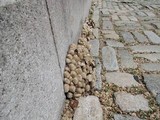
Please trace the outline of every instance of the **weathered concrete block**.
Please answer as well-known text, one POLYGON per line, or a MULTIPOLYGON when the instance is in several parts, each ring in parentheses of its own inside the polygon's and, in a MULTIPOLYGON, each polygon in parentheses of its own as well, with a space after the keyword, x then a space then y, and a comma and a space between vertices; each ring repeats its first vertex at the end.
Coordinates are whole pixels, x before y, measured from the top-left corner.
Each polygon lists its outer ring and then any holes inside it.
POLYGON ((63 106, 64 99, 63 82, 63 70, 65 63, 65 58, 68 46, 71 42, 75 41, 79 34, 82 23, 85 17, 88 13, 88 11, 90 4, 90 0, 73 0, 69 1, 61 0, 17 0, 5 0, 7 1, 1 0, 0 4, 0 73, 1 77, 0 86, 0 120, 58 120, 60 119, 63 106))
POLYGON ((47 0, 51 22, 53 28, 54 36, 57 48, 58 54, 58 56, 60 60, 60 64, 63 74, 65 63, 64 59, 65 59, 69 44, 73 43, 71 42, 77 42, 75 41, 77 38, 77 41, 80 34, 82 25, 82 22, 84 22, 86 16, 88 15, 90 6, 91 6, 91 0, 52 0, 47 0))

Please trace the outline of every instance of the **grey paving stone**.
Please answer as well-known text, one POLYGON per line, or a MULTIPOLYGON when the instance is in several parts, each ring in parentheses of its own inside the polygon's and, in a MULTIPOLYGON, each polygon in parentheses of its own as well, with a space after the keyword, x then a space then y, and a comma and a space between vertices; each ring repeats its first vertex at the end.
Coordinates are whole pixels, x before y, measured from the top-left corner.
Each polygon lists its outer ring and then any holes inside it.
POLYGON ((138 86, 139 84, 140 83, 136 82, 133 76, 133 75, 127 73, 115 72, 110 72, 106 74, 106 80, 108 83, 112 83, 120 87, 127 87, 138 86))
POLYGON ((122 32, 123 39, 124 39, 126 43, 131 43, 135 42, 135 41, 131 33, 127 32, 122 32))
POLYGON ((102 12, 102 16, 105 17, 110 16, 109 10, 104 8, 100 10, 102 12))
POLYGON ((95 27, 99 27, 99 10, 95 10, 93 14, 93 17, 92 18, 95 24, 95 27))
POLYGON ((118 21, 119 19, 120 18, 116 15, 112 15, 112 20, 114 21, 118 21))
POLYGON ((120 15, 119 17, 120 17, 122 21, 129 21, 128 17, 124 15, 120 15))
POLYGON ((160 92, 158 95, 157 93, 156 100, 157 102, 160 107, 160 92))
POLYGON ((113 25, 111 21, 109 21, 105 20, 104 22, 103 20, 103 29, 109 30, 113 30, 113 25))
POLYGON ((155 17, 156 16, 153 12, 149 11, 145 11, 146 14, 150 17, 155 17))
POLYGON ((114 116, 114 120, 143 120, 141 119, 140 118, 127 115, 115 114, 114 116))
POLYGON ((118 40, 119 39, 119 35, 114 31, 110 30, 112 31, 108 30, 103 30, 105 31, 102 31, 104 35, 105 38, 107 39, 111 39, 118 40))
POLYGON ((158 22, 152 23, 150 24, 153 25, 155 28, 160 29, 160 22, 156 21, 158 22))
POLYGON ((135 62, 133 60, 133 56, 126 50, 118 50, 118 52, 120 59, 121 67, 124 68, 136 68, 137 66, 135 62))
POLYGON ((129 47, 131 48, 133 53, 140 53, 147 52, 145 53, 156 52, 160 52, 160 46, 154 45, 135 45, 137 46, 133 46, 129 47))
POLYGON ((149 72, 154 72, 155 71, 160 72, 160 63, 145 63, 141 65, 141 68, 146 71, 149 72))
POLYGON ((139 20, 134 16, 129 16, 128 18, 132 21, 138 22, 137 21, 139 20))
POLYGON ((141 94, 142 95, 133 95, 129 93, 123 92, 117 92, 113 95, 115 95, 115 100, 116 104, 120 107, 121 110, 126 112, 137 111, 141 110, 146 111, 148 111, 150 109, 148 105, 148 100, 144 98, 145 97, 141 94))
POLYGON ((107 47, 103 47, 102 50, 102 56, 103 64, 107 71, 115 71, 119 70, 118 61, 117 63, 116 53, 114 49, 112 47, 106 46, 107 47))
POLYGON ((155 62, 159 60, 160 60, 160 52, 159 54, 157 53, 153 53, 151 54, 134 54, 135 57, 145 58, 151 61, 155 62))
POLYGON ((97 28, 93 29, 93 34, 97 40, 99 37, 99 30, 100 29, 97 28))
POLYGON ((101 105, 98 98, 94 96, 88 96, 86 97, 82 97, 79 99, 79 103, 77 109, 75 111, 73 120, 103 120, 103 112, 101 106, 101 105))
POLYGON ((122 43, 115 40, 107 40, 106 42, 108 46, 113 47, 124 47, 124 45, 122 43))
POLYGON ((160 95, 160 75, 156 74, 144 74, 144 81, 146 85, 146 86, 151 93, 152 91, 152 94, 156 97, 159 93, 160 95))
POLYGON ((91 50, 90 51, 92 56, 99 56, 99 40, 95 39, 96 40, 90 40, 89 42, 91 45, 91 50))
POLYGON ((101 67, 102 69, 101 63, 99 59, 100 58, 94 58, 96 66, 96 83, 95 87, 97 90, 101 90, 102 89, 102 85, 101 72, 101 67))
POLYGON ((137 39, 140 43, 148 42, 148 41, 147 37, 142 34, 138 32, 132 32, 137 39))
POLYGON ((151 31, 144 31, 144 32, 152 43, 159 44, 160 44, 160 37, 153 32, 151 31))
POLYGON ((137 15, 141 17, 143 17, 147 16, 144 12, 140 11, 136 12, 137 15))

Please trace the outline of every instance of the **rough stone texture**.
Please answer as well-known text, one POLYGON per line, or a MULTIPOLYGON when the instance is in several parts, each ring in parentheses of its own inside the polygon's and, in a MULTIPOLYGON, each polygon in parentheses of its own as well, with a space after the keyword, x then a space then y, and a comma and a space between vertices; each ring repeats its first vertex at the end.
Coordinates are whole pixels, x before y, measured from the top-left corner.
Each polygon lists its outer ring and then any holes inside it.
POLYGON ((58 62, 56 50, 53 38, 49 21, 49 17, 47 11, 45 1, 41 0, 25 0, 22 2, 17 2, 16 4, 12 4, 0 9, 0 15, 2 22, 0 22, 0 30, 1 42, 0 47, 2 52, 1 63, 2 70, 3 72, 0 87, 1 95, 0 112, 1 120, 32 120, 39 119, 43 120, 60 119, 60 115, 64 99, 64 95, 61 70, 58 62))
POLYGON ((86 97, 81 97, 79 100, 79 104, 75 112, 73 120, 103 120, 103 112, 101 106, 101 105, 98 98, 94 96, 88 96, 85 98, 86 97))
POLYGON ((124 39, 125 43, 131 43, 135 42, 135 41, 131 33, 127 32, 123 32, 122 35, 124 39))
POLYGON ((148 89, 148 91, 149 89, 156 98, 157 93, 158 94, 160 94, 160 75, 152 74, 146 75, 148 74, 144 74, 144 81, 148 89))
POLYGON ((92 18, 95 24, 95 27, 98 28, 99 26, 99 10, 98 9, 94 11, 93 16, 92 18))
POLYGON ((91 51, 90 51, 92 56, 98 57, 99 55, 99 40, 90 40, 89 42, 91 46, 91 51))
POLYGON ((113 40, 107 40, 106 42, 108 46, 113 47, 124 47, 124 45, 120 42, 113 40))
POLYGON ((108 10, 109 9, 101 9, 100 11, 102 12, 102 16, 105 17, 110 16, 110 14, 108 10))
POLYGON ((110 83, 114 83, 116 85, 120 87, 127 87, 138 86, 139 84, 140 83, 136 82, 133 76, 133 75, 127 73, 113 72, 109 72, 111 73, 107 73, 106 76, 106 81, 110 83))
POLYGON ((129 16, 128 18, 132 21, 138 22, 137 21, 139 20, 134 16, 129 16))
POLYGON ((156 100, 159 106, 160 106, 160 93, 156 96, 156 100))
POLYGON ((1 0, 0 2, 0 6, 4 6, 15 3, 20 1, 22 0, 1 0))
POLYGON ((129 21, 128 17, 126 16, 118 16, 120 17, 122 21, 129 21))
POLYGON ((111 21, 109 21, 105 20, 104 22, 103 20, 103 29, 106 30, 113 30, 113 25, 111 21))
POLYGON ((155 62, 159 60, 160 60, 160 54, 156 53, 151 53, 153 54, 135 54, 134 56, 136 57, 145 58, 153 62, 155 62))
POLYGON ((114 120, 143 120, 141 119, 140 118, 127 115, 115 114, 114 116, 114 120))
POLYGON ((151 31, 144 31, 144 32, 148 37, 151 42, 156 44, 160 44, 160 37, 153 32, 151 31))
POLYGON ((99 32, 98 34, 99 29, 97 28, 95 29, 93 29, 93 34, 96 38, 97 40, 99 37, 99 32))
POLYGON ((119 18, 117 15, 112 15, 112 20, 116 21, 120 19, 119 18))
POLYGON ((115 95, 115 100, 116 104, 120 107, 120 109, 126 112, 137 111, 141 110, 146 111, 148 111, 150 109, 148 105, 148 100, 143 97, 145 96, 141 95, 133 95, 129 93, 123 92, 116 92, 115 95))
POLYGON ((22 0, 18 2, 14 2, 17 0, 1 0, 1 2, 5 2, 5 7, 1 6, 0 11, 0 52, 0 74, 2 78, 0 82, 0 102, 0 119, 3 120, 59 120, 61 116, 62 108, 64 100, 63 79, 62 73, 64 66, 65 62, 65 58, 69 43, 73 42, 79 34, 80 27, 83 19, 84 21, 84 15, 87 15, 88 12, 86 7, 89 6, 89 0, 74 0, 70 1, 58 0, 60 1, 52 0, 48 0, 49 10, 54 35, 52 33, 48 11, 45 0, 22 0), (81 6, 85 5, 85 7, 81 6))
POLYGON ((103 47, 102 50, 102 56, 103 64, 107 71, 115 71, 119 70, 118 61, 117 63, 116 53, 114 49, 112 47, 106 46, 107 47, 103 47))
POLYGON ((114 31, 105 30, 104 32, 103 30, 104 35, 106 39, 113 39, 118 40, 119 39, 119 35, 114 31))
POLYGON ((102 88, 102 84, 101 73, 101 69, 102 67, 99 59, 97 58, 93 59, 95 60, 96 66, 96 83, 95 87, 97 90, 101 90, 102 88))
POLYGON ((130 47, 131 48, 133 53, 140 53, 147 52, 145 53, 156 52, 160 52, 160 46, 154 45, 139 45, 130 47))
POLYGON ((118 52, 120 59, 121 67, 124 68, 136 68, 137 66, 135 62, 133 60, 133 56, 126 50, 118 50, 118 52))
POLYGON ((146 71, 149 72, 155 71, 159 72, 160 70, 160 63, 145 63, 141 65, 141 68, 146 71))
POLYGON ((138 42, 142 43, 147 42, 148 42, 147 38, 142 34, 138 32, 133 32, 134 36, 137 38, 138 42))

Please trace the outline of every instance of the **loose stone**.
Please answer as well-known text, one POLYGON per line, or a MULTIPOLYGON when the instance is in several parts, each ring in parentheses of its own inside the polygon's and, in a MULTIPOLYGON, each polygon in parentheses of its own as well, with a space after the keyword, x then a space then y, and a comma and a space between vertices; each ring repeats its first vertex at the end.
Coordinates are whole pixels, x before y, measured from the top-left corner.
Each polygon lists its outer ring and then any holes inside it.
POLYGON ((114 72, 110 72, 106 74, 106 80, 108 83, 112 83, 120 87, 127 87, 138 86, 141 85, 137 82, 135 80, 133 76, 133 75, 126 73, 114 72))
POLYGON ((89 96, 85 97, 81 97, 79 100, 79 104, 75 112, 73 120, 103 120, 103 112, 101 106, 101 105, 98 98, 94 96, 89 96))
POLYGON ((69 90, 69 86, 70 85, 66 84, 65 83, 64 88, 65 93, 67 93, 69 90))
POLYGON ((116 92, 115 95, 116 100, 115 98, 116 105, 117 104, 120 108, 120 109, 126 112, 137 111, 141 110, 146 111, 148 111, 150 109, 148 105, 148 100, 143 97, 145 96, 141 95, 133 95, 129 93, 123 92, 116 92))
POLYGON ((69 92, 67 94, 67 98, 69 98, 69 99, 73 97, 73 94, 69 92))
POLYGON ((107 71, 115 71, 119 70, 118 61, 117 63, 116 53, 114 49, 108 46, 104 47, 102 49, 102 54, 103 64, 107 71))

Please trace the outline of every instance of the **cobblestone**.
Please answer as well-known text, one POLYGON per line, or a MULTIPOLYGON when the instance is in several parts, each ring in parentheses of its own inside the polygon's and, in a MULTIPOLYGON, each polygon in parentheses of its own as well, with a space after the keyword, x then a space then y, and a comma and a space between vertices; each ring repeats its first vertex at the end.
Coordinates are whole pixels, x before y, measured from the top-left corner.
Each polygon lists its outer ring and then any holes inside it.
POLYGON ((127 115, 115 114, 114 116, 114 120, 141 120, 143 119, 139 119, 138 117, 135 117, 127 115))
POLYGON ((133 75, 126 73, 114 72, 110 72, 112 73, 107 73, 106 75, 106 79, 108 83, 113 83, 118 86, 121 87, 127 87, 138 86, 139 84, 140 83, 136 82, 133 76, 133 75))
POLYGON ((141 43, 148 42, 148 39, 142 34, 138 32, 133 32, 134 35, 138 41, 139 42, 141 43))
POLYGON ((120 48, 125 46, 120 42, 113 40, 107 40, 106 42, 108 46, 113 47, 117 47, 120 48))
POLYGON ((92 40, 90 41, 91 47, 91 55, 94 56, 99 56, 99 40, 92 40))
POLYGON ((142 69, 148 72, 160 72, 160 63, 145 63, 141 65, 142 69))
POLYGON ((118 52, 120 59, 121 67, 124 68, 136 68, 137 66, 135 62, 134 64, 133 57, 127 50, 118 50, 118 52))
POLYGON ((131 43, 135 42, 135 41, 131 33, 127 32, 123 32, 122 35, 125 42, 126 43, 131 43))
POLYGON ((117 61, 116 54, 115 50, 111 47, 105 46, 107 47, 103 47, 102 50, 102 56, 103 64, 107 71, 115 71, 119 70, 118 62, 117 61))
POLYGON ((144 31, 144 32, 148 37, 151 42, 156 44, 160 44, 160 37, 155 34, 154 32, 150 31, 144 31))
POLYGON ((137 111, 141 110, 146 111, 148 111, 150 109, 148 105, 148 100, 143 97, 145 96, 141 95, 133 95, 129 93, 123 92, 116 92, 115 95, 115 101, 116 103, 120 108, 121 109, 126 112, 137 111))
POLYGON ((154 45, 139 45, 130 47, 132 49, 133 53, 142 53, 146 52, 147 53, 156 52, 160 52, 160 46, 154 45))

